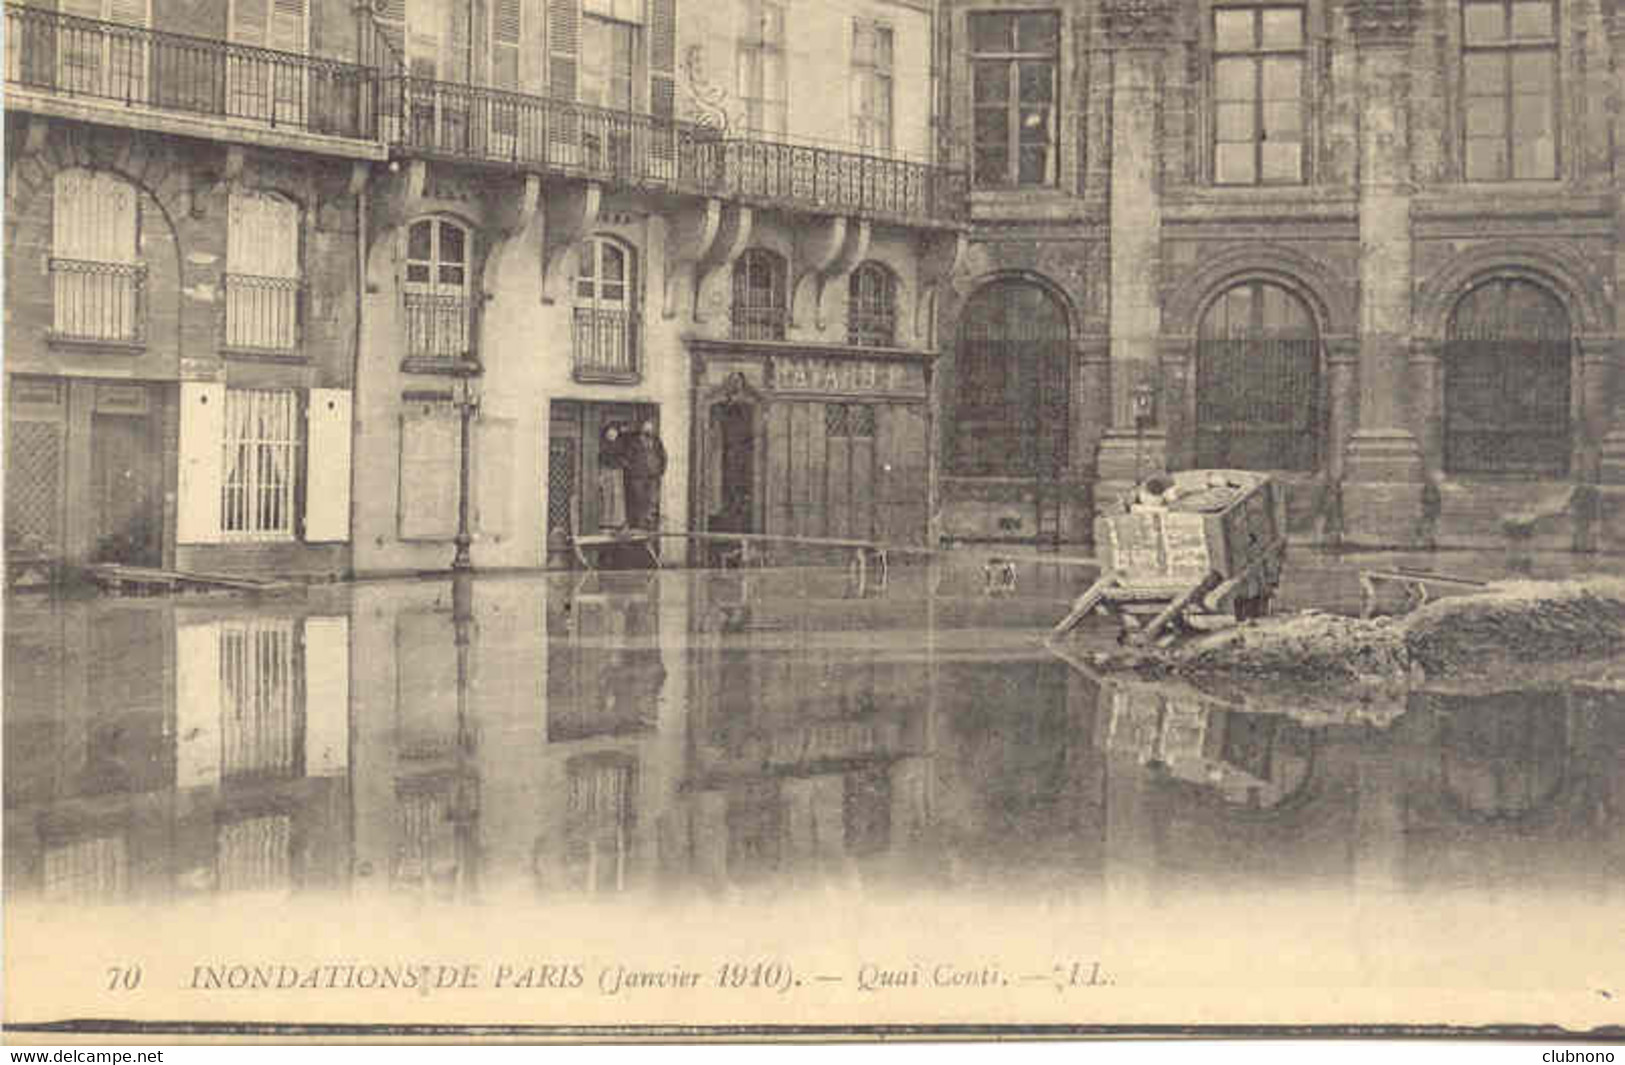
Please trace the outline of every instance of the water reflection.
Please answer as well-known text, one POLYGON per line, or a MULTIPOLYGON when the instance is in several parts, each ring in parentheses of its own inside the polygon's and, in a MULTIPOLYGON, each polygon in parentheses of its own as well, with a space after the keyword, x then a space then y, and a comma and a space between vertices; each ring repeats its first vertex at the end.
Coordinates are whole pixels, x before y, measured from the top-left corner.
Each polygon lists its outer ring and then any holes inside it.
POLYGON ((1291 700, 1096 677, 1041 653, 1034 626, 1005 600, 960 594, 938 574, 894 573, 885 594, 853 596, 847 573, 733 571, 359 584, 276 605, 183 601, 8 602, 5 654, 5 889, 9 897, 80 903, 348 894, 444 903, 625 896, 769 898, 833 886, 882 893, 1149 901, 1260 884, 1338 886, 1359 892, 1564 889, 1614 896, 1625 879, 1625 684, 1603 680, 1533 691, 1465 695, 1422 691, 1390 703, 1291 700))

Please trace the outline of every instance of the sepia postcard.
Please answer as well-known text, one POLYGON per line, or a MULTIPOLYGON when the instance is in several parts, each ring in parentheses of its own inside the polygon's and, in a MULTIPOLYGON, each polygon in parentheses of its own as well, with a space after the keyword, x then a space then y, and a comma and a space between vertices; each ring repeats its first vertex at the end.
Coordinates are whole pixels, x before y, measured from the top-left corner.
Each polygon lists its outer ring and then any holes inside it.
POLYGON ((1625 1013, 1625 3, 1570 0, 5 0, 3 942, 7 1041, 350 1039, 554 1040, 1409 1034, 1620 1040, 1625 1013))

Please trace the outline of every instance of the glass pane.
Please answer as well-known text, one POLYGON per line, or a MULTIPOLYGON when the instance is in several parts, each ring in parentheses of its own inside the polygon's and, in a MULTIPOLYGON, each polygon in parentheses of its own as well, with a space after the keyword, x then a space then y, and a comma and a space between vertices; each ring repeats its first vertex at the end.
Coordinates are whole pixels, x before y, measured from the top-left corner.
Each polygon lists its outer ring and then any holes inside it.
POLYGON ((409 259, 418 260, 426 260, 431 257, 432 223, 424 221, 415 223, 409 229, 408 247, 407 254, 409 259))
POLYGON ((593 282, 590 278, 585 278, 577 281, 577 294, 578 298, 584 301, 591 301, 595 293, 595 286, 593 282))
POLYGON ((589 244, 579 247, 576 255, 578 266, 578 278, 592 279, 596 273, 596 257, 594 253, 595 245, 589 244))
POLYGON ((430 269, 428 265, 417 263, 408 263, 406 277, 407 283, 426 284, 430 281, 430 269))
POLYGON ((1261 145, 1262 165, 1262 180, 1268 182, 1295 183, 1301 181, 1301 172, 1302 150, 1298 143, 1285 141, 1277 142, 1266 141, 1261 145))
POLYGON ((974 100, 979 103, 992 102, 1003 102, 1008 98, 1009 80, 1009 69, 1007 61, 977 63, 974 68, 974 100))
POLYGON ((762 78, 761 95, 763 99, 776 100, 782 98, 783 58, 778 52, 765 52, 760 57, 762 78))
POLYGON ((605 283, 601 289, 601 296, 604 303, 611 304, 621 304, 625 302, 626 289, 623 284, 615 283, 605 283))
POLYGON ((1262 61, 1263 71, 1262 77, 1263 97, 1268 100, 1296 100, 1300 98, 1302 91, 1301 60, 1294 58, 1269 58, 1262 61))
POLYGON ((874 43, 875 53, 874 57, 875 65, 882 70, 890 70, 892 66, 893 50, 893 37, 891 29, 882 27, 875 30, 874 37, 874 43))
POLYGON ((1217 144, 1215 151, 1215 181, 1222 184, 1253 184, 1256 180, 1255 171, 1254 146, 1251 142, 1243 144, 1217 144))
POLYGON ((1220 100, 1250 100, 1254 98, 1256 89, 1255 76, 1255 61, 1248 59, 1222 59, 1215 64, 1215 97, 1220 100))
POLYGON ((1531 2, 1520 1, 1512 4, 1512 36, 1519 39, 1540 38, 1548 38, 1553 36, 1553 15, 1552 6, 1549 0, 1535 0, 1531 2))
POLYGON ((980 108, 975 112, 974 129, 975 143, 980 146, 992 146, 1005 144, 1008 137, 1008 111, 1002 107, 996 109, 980 108))
POLYGON ((1464 57, 1465 79, 1465 91, 1468 96, 1502 95, 1506 90, 1506 67, 1504 54, 1471 54, 1464 57))
POLYGON ((1020 117, 1021 125, 1019 139, 1024 144, 1048 143, 1050 139, 1050 110, 1046 108, 1036 109, 1022 108, 1020 117))
POLYGON ((1555 154, 1555 144, 1550 137, 1528 140, 1515 140, 1513 177, 1520 180, 1548 180, 1556 177, 1555 154))
POLYGON ((1300 48, 1303 42, 1303 13, 1301 8, 1273 8, 1262 11, 1262 43, 1266 48, 1300 48))
POLYGON ((979 53, 991 53, 1008 52, 1014 49, 1013 34, 1014 23, 1013 15, 978 13, 970 16, 971 51, 979 53))
POLYGON ((975 172, 976 180, 979 185, 998 185, 1008 182, 1008 154, 1006 145, 1002 143, 996 145, 978 146, 975 153, 975 172))
POLYGON ((1302 138, 1302 109, 1299 103, 1266 103, 1263 108, 1264 116, 1264 130, 1266 139, 1297 142, 1302 138))
POLYGON ((1029 62, 1019 63, 1019 92, 1021 103, 1047 103, 1053 99, 1053 65, 1047 62, 1029 62))
POLYGON ((1255 135, 1255 104, 1248 103, 1219 103, 1216 109, 1216 128, 1218 141, 1226 142, 1251 142, 1255 135))
POLYGON ((1220 9, 1215 11, 1215 48, 1220 51, 1243 51, 1252 49, 1255 43, 1253 29, 1254 13, 1246 10, 1228 10, 1220 9))
POLYGON ((1470 2, 1464 5, 1464 38, 1467 44, 1491 43, 1504 40, 1506 35, 1504 7, 1500 0, 1485 2, 1470 2))
POLYGON ((1481 97, 1467 99, 1465 111, 1466 133, 1469 138, 1484 137, 1503 137, 1506 132, 1506 102, 1504 98, 1496 97, 1481 97))
POLYGON ((1466 175, 1469 180, 1487 181, 1500 180, 1506 176, 1506 141, 1502 138, 1471 138, 1467 141, 1466 175))
POLYGON ((623 251, 615 245, 604 243, 600 244, 602 259, 602 277, 608 282, 620 282, 625 280, 625 256, 623 251))
POLYGON ((1048 184, 1051 180, 1049 168, 1050 153, 1047 145, 1023 145, 1020 151, 1020 168, 1018 179, 1020 184, 1048 184))
POLYGON ((633 70, 634 32, 633 27, 622 24, 617 24, 611 28, 612 54, 614 69, 618 74, 627 75, 633 70))
POLYGON ((439 270, 439 284, 461 288, 464 283, 464 269, 460 266, 442 265, 439 270))
POLYGON ((1553 73, 1554 56, 1549 51, 1523 52, 1514 54, 1512 65, 1512 84, 1514 93, 1528 95, 1551 96, 1554 82, 1553 73))
POLYGON ((1051 14, 1023 14, 1017 16, 1017 50, 1026 53, 1039 53, 1052 54, 1058 51, 1059 21, 1058 16, 1051 14))
POLYGON ((465 235, 462 229, 450 223, 442 222, 440 228, 440 260, 444 263, 461 263, 465 261, 465 235))
POLYGON ((1514 147, 1513 176, 1525 179, 1546 178, 1555 177, 1555 142, 1550 102, 1546 97, 1532 96, 1513 97, 1512 138, 1514 147))

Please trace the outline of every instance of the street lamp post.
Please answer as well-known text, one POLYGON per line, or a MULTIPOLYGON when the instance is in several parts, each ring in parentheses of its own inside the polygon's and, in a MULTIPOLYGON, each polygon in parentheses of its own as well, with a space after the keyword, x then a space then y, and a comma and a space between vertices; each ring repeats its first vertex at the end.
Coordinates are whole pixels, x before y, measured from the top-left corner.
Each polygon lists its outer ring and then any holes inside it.
POLYGON ((454 540, 455 551, 451 569, 459 572, 472 570, 470 516, 471 425, 479 407, 477 380, 473 373, 465 372, 458 376, 458 405, 460 417, 460 440, 458 500, 458 525, 454 540))

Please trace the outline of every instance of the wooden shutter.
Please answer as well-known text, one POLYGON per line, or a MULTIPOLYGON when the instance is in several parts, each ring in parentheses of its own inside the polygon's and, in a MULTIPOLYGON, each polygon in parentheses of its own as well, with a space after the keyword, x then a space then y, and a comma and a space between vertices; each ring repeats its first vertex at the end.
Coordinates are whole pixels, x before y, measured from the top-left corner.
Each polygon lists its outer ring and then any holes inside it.
POLYGON ((577 89, 577 70, 580 30, 579 0, 548 0, 549 91, 556 99, 575 101, 577 89))
POLYGON ((138 206, 134 188, 111 174, 74 169, 59 172, 55 181, 53 213, 53 255, 60 258, 116 263, 133 263, 137 260, 138 206))
POLYGON ((147 26, 149 13, 147 0, 107 0, 107 20, 124 25, 143 28, 147 26))
POLYGON ((401 538, 409 540, 450 540, 455 534, 457 525, 460 429, 456 412, 432 406, 426 413, 412 412, 401 415, 399 522, 401 538))
POLYGON ((491 84, 500 89, 515 91, 519 88, 522 23, 522 0, 491 0, 491 84))
POLYGON ((675 116, 675 72, 677 43, 676 0, 648 0, 648 21, 650 90, 650 111, 657 122, 670 122, 675 116))
POLYGON ((220 540, 224 430, 225 385, 217 382, 182 381, 180 387, 179 473, 177 517, 177 543, 214 543, 220 540))
POLYGON ((305 0, 271 0, 270 20, 268 38, 268 47, 282 51, 303 54, 307 51, 307 28, 305 0))
POLYGON ((221 777, 222 747, 220 673, 220 623, 181 624, 176 627, 176 786, 181 789, 218 785, 221 777))
POLYGON ((231 11, 230 38, 233 42, 256 47, 265 47, 269 38, 270 8, 271 0, 233 0, 231 11))
POLYGON ((441 79, 463 85, 471 81, 470 58, 471 42, 470 38, 471 6, 470 0, 445 3, 447 26, 443 39, 445 46, 441 79))
POLYGON ((343 389, 310 389, 307 417, 305 541, 310 542, 344 542, 349 541, 351 485, 351 392, 343 389))
POLYGON ((876 36, 874 24, 866 19, 858 18, 853 20, 852 51, 850 70, 850 112, 854 142, 865 147, 873 147, 873 103, 872 98, 874 78, 876 36))
POLYGON ((349 625, 347 616, 306 617, 304 632, 305 714, 304 728, 305 774, 309 777, 343 776, 347 772, 349 760, 349 625))

